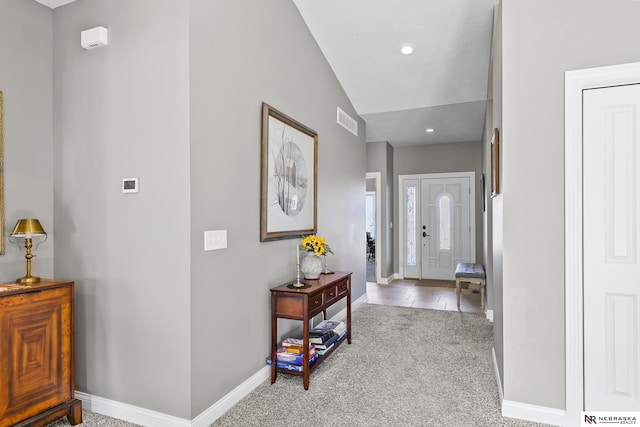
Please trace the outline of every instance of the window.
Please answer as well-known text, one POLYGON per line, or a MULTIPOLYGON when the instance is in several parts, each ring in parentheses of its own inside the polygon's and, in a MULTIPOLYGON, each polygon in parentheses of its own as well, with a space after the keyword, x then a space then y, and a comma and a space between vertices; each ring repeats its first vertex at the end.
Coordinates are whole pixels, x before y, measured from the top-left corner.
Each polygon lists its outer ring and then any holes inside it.
POLYGON ((369 232, 372 238, 376 238, 376 196, 375 192, 366 192, 366 213, 365 228, 366 232, 369 232))
POLYGON ((451 196, 447 194, 444 194, 440 196, 438 207, 439 213, 439 246, 440 250, 451 250, 451 200, 451 196))
POLYGON ((406 210, 407 214, 406 223, 407 224, 406 231, 406 265, 415 266, 417 261, 416 258, 416 237, 417 233, 416 212, 416 186, 411 185, 406 187, 406 210))

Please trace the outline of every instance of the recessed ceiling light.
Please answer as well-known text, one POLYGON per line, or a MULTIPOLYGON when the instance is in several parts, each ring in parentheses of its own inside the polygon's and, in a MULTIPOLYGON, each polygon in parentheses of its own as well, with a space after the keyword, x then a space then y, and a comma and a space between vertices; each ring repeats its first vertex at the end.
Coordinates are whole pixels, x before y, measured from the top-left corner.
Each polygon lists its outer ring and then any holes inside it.
POLYGON ((408 45, 403 45, 405 46, 402 46, 401 50, 400 50, 402 54, 406 55, 410 55, 414 52, 414 48, 412 46, 408 45))
POLYGON ((431 133, 435 131, 434 130, 433 128, 427 128, 426 131, 427 133, 431 133))

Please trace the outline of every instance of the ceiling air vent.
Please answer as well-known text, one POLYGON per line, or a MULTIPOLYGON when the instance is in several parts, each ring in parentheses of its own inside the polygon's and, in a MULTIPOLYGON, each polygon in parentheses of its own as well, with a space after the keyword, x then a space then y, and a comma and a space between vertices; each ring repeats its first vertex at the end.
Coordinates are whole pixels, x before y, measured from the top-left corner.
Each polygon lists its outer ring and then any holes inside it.
POLYGON ((337 107, 337 123, 344 127, 346 129, 353 134, 357 136, 358 134, 358 125, 357 121, 352 118, 339 107, 337 107))

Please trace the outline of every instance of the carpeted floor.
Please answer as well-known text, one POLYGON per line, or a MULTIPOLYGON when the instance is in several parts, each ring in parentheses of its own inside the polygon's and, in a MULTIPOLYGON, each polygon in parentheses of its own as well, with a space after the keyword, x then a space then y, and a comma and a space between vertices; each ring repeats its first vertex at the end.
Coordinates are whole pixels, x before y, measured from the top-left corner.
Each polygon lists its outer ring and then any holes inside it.
MULTIPOLYGON (((83 411, 83 422, 74 427, 135 427, 138 425, 99 414, 86 411, 83 411)), ((44 426, 45 427, 55 427, 70 426, 66 416, 55 421, 44 426)))
MULTIPOLYGON (((446 426, 451 427, 533 427, 539 424, 502 417, 491 356, 492 340, 492 324, 481 314, 368 304, 364 304, 352 313, 352 344, 343 343, 330 357, 311 374, 309 390, 304 391, 301 378, 280 373, 273 386, 268 379, 215 422, 212 427, 264 427, 288 425, 302 426, 387 427, 405 426, 412 427, 446 426)), ((84 422, 78 426, 106 427, 130 427, 135 425, 96 414, 84 413, 84 422)), ((46 427, 69 426, 65 418, 46 427)))
POLYGON ((301 425, 362 427, 381 426, 492 426, 538 426, 542 425, 502 417, 491 357, 492 339, 492 326, 481 314, 431 310, 365 304, 353 312, 353 334, 352 345, 344 344, 311 374, 309 391, 303 389, 301 378, 279 373, 275 384, 266 381, 214 423, 212 426, 260 426, 301 425))

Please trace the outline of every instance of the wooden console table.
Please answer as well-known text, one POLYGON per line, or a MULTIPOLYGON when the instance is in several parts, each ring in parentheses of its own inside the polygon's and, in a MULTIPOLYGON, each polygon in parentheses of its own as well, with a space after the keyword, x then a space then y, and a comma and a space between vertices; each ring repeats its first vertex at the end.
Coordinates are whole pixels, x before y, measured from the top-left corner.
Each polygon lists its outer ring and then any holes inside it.
POLYGON ((293 288, 288 285, 282 285, 271 289, 271 384, 275 383, 278 371, 279 372, 303 377, 303 385, 306 391, 309 386, 309 374, 327 358, 345 339, 351 344, 351 272, 336 272, 328 275, 322 275, 316 280, 305 280, 303 288, 293 288), (302 372, 293 371, 277 368, 276 363, 276 356, 278 335, 277 330, 277 319, 282 318, 303 321, 303 349, 309 349, 309 320, 321 312, 326 316, 326 310, 335 303, 346 297, 347 319, 346 323, 347 329, 346 337, 341 338, 333 347, 315 361, 313 365, 309 367, 309 351, 303 351, 302 372))
POLYGON ((74 282, 43 279, 39 282, 30 286, 14 285, 0 285, 0 426, 40 426, 66 415, 71 425, 82 423, 81 401, 74 398, 75 379, 74 356, 74 282))

